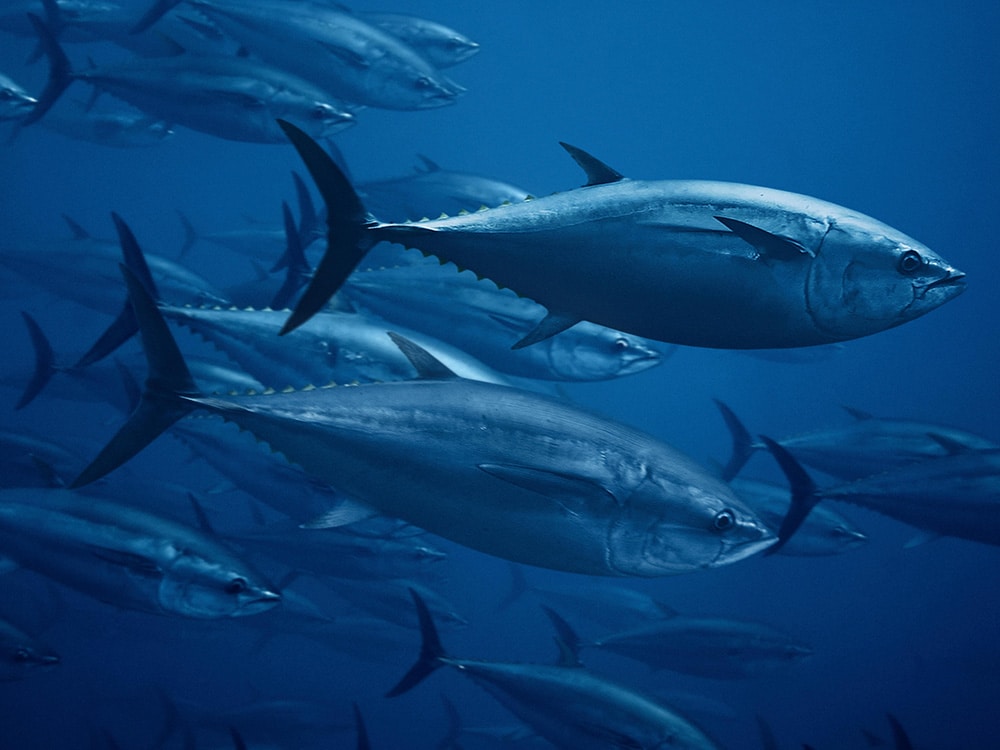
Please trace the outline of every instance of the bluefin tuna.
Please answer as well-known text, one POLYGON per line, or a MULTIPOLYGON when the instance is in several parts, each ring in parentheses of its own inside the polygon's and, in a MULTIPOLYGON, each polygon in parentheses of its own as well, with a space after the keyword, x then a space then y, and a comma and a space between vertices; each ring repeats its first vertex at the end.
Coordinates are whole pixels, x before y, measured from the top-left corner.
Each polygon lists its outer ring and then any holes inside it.
POLYGON ((778 190, 724 182, 631 180, 577 147, 563 145, 588 176, 583 188, 463 215, 413 223, 392 223, 371 219, 345 175, 317 143, 293 125, 282 125, 316 182, 327 206, 328 247, 315 275, 284 329, 290 332, 321 308, 373 246, 384 240, 417 249, 473 271, 544 305, 549 315, 516 346, 533 344, 584 320, 660 341, 697 346, 742 349, 796 347, 836 342, 876 333, 915 319, 957 296, 964 289, 966 277, 926 246, 869 216, 819 199, 778 190))
POLYGON ((547 607, 546 612, 556 625, 561 638, 573 648, 591 647, 603 649, 641 662, 654 668, 714 679, 731 679, 757 677, 788 669, 814 652, 804 643, 765 623, 719 617, 681 615, 676 612, 632 628, 587 641, 582 640, 564 619, 547 607))
POLYGON ((730 564, 770 546, 774 537, 725 485, 685 456, 647 434, 588 413, 562 401, 504 386, 460 379, 414 344, 397 338, 422 377, 417 380, 320 389, 302 392, 223 398, 203 395, 197 388, 158 308, 134 275, 124 270, 151 369, 141 401, 126 424, 73 484, 86 485, 128 460, 181 416, 200 409, 232 421, 368 510, 374 508, 458 543, 506 559, 564 571, 613 576, 658 576, 730 564))
POLYGON ((477 53, 480 49, 480 45, 461 33, 443 24, 420 17, 397 13, 367 12, 360 14, 365 20, 409 45, 436 68, 443 69, 463 62, 477 53))
POLYGON ((412 597, 416 605, 422 634, 422 646, 417 662, 387 695, 394 697, 406 692, 443 665, 454 668, 482 687, 539 735, 558 747, 582 750, 614 748, 676 748, 680 750, 708 750, 719 747, 704 732, 674 710, 632 689, 598 676, 582 668, 575 656, 563 647, 559 665, 546 665, 487 661, 450 656, 443 648, 430 613, 416 592, 412 597))
POLYGON ((77 71, 72 70, 68 59, 49 30, 32 15, 50 63, 50 77, 37 105, 20 124, 29 125, 41 119, 56 102, 73 80, 83 80, 137 107, 151 116, 225 139, 261 143, 278 143, 283 136, 273 121, 274 117, 286 117, 298 123, 318 137, 327 137, 353 124, 354 116, 345 106, 317 87, 293 75, 247 58, 185 55, 163 58, 139 58, 121 63, 77 71))
MULTIPOLYGON (((407 45, 352 13, 321 2, 288 3, 280 0, 185 0, 209 18, 213 23, 261 59, 313 83, 339 99, 359 105, 404 110, 438 107, 453 103, 463 89, 442 75, 428 62, 407 45)), ((181 0, 158 0, 135 28, 148 28, 166 10, 178 5, 181 0)))
POLYGON ((1000 546, 1000 448, 976 450, 940 437, 941 445, 948 450, 947 455, 909 464, 837 486, 820 488, 805 471, 791 452, 772 439, 761 436, 788 478, 792 495, 791 505, 779 531, 779 542, 770 552, 781 548, 793 535, 820 500, 834 500, 862 506, 916 527, 934 536, 952 536, 1000 546))
POLYGON ((225 546, 197 530, 132 507, 60 489, 21 489, 0 490, 0 553, 19 565, 116 606, 159 614, 199 618, 217 618, 256 614, 276 605, 281 597, 259 573, 233 555, 225 546))
MULTIPOLYGON (((877 417, 856 409, 846 409, 855 418, 849 424, 782 438, 778 442, 804 464, 843 480, 859 479, 911 464, 946 455, 949 451, 941 440, 973 450, 1000 449, 1000 445, 981 436, 959 428, 916 420, 877 417)), ((732 435, 732 454, 722 474, 725 479, 735 477, 756 450, 767 448, 763 442, 753 440, 748 430, 729 406, 715 400, 732 435)))

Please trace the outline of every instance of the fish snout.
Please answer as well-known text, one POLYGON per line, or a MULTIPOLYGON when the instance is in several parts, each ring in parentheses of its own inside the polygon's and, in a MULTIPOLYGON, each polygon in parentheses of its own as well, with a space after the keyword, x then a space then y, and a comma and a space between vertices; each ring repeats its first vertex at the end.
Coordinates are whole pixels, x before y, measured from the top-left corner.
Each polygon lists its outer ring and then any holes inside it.
POLYGON ((241 604, 238 610, 234 612, 234 616, 243 616, 261 613, 274 607, 280 603, 282 598, 279 593, 264 589, 257 592, 254 597, 241 604))

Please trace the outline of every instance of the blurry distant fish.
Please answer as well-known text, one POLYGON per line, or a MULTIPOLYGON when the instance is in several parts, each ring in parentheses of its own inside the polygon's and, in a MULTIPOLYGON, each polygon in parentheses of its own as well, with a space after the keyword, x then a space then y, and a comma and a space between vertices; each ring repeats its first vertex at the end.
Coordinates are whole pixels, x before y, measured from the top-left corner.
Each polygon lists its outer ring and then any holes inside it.
POLYGON ((422 646, 417 662, 387 695, 392 697, 405 693, 441 666, 453 667, 481 686, 540 735, 558 747, 582 750, 605 750, 609 748, 675 748, 679 750, 708 750, 718 747, 708 736, 678 713, 628 688, 597 676, 582 668, 574 655, 563 647, 560 663, 554 666, 466 659, 449 656, 441 644, 431 616, 418 594, 414 593, 422 635, 422 646))
POLYGON ((591 646, 613 652, 641 662, 657 669, 663 669, 701 677, 724 679, 757 677, 786 669, 812 654, 812 648, 767 624, 729 618, 674 614, 590 641, 581 640, 567 622, 550 609, 545 609, 557 624, 561 638, 574 649, 591 646))
POLYGON ((59 656, 47 646, 43 644, 37 639, 26 634, 7 620, 0 618, 0 682, 4 682, 22 679, 44 668, 53 666, 59 662, 59 656))
POLYGON ((531 587, 531 591, 543 601, 556 604, 562 609, 571 609, 575 616, 584 617, 605 627, 619 629, 633 626, 637 623, 658 620, 673 615, 674 611, 645 592, 619 585, 603 585, 599 583, 589 583, 585 586, 553 588, 549 587, 531 587))
POLYGON ((0 491, 0 554, 24 567, 116 606, 150 612, 198 618, 230 617, 258 613, 278 604, 280 597, 262 577, 228 551, 225 546, 197 530, 134 508, 59 489, 12 489, 0 491))
MULTIPOLYGON (((438 73, 434 67, 405 43, 364 21, 361 17, 328 4, 310 1, 291 3, 280 0, 186 0, 225 32, 261 59, 313 83, 345 102, 375 107, 406 110, 437 107, 453 103, 463 89, 438 73)), ((163 12, 179 4, 180 0, 158 0, 136 27, 139 31, 152 25, 163 12)))
POLYGON ((976 450, 941 437, 942 445, 951 452, 946 455, 893 468, 884 472, 833 487, 818 488, 791 453, 775 441, 761 436, 789 479, 793 501, 779 532, 780 541, 773 549, 779 548, 791 538, 816 504, 822 500, 837 500, 865 507, 921 529, 933 535, 957 537, 1000 546, 1000 448, 976 450))
POLYGON ((965 276, 918 242, 869 217, 818 199, 766 188, 722 182, 630 180, 578 148, 566 148, 588 175, 583 188, 470 214, 415 223, 388 223, 371 220, 346 177, 319 145, 294 125, 282 124, 317 184, 327 206, 328 250, 285 329, 295 329, 325 304, 371 247, 382 241, 398 243, 450 261, 545 305, 550 314, 517 346, 533 344, 585 320, 661 341, 719 348, 779 348, 831 343, 875 333, 919 317, 961 293, 965 276))
MULTIPOLYGON (((783 439, 778 442, 803 463, 840 479, 858 479, 910 464, 945 455, 948 451, 939 438, 976 450, 1000 448, 998 444, 966 431, 942 425, 911 420, 878 418, 856 409, 846 409, 855 419, 850 424, 783 439)), ((754 452, 765 447, 763 443, 754 441, 746 428, 732 410, 724 402, 716 401, 733 439, 732 454, 722 476, 727 480, 735 476, 754 452)))
POLYGON ((11 120, 20 120, 29 114, 38 101, 29 95, 22 87, 6 76, 0 74, 0 121, 11 120))
POLYGON ((84 463, 75 453, 61 445, 26 433, 22 430, 15 431, 3 430, 0 434, 0 487, 6 488, 23 487, 46 487, 51 488, 64 486, 69 483, 84 463))
POLYGON ((420 380, 229 398, 204 396, 197 389, 163 318, 141 283, 126 269, 130 298, 138 318, 151 370, 140 404, 126 424, 74 484, 86 485, 124 463, 183 415, 201 408, 236 423, 357 503, 359 512, 369 516, 373 508, 459 543, 506 559, 567 571, 605 575, 659 576, 734 563, 767 547, 774 537, 726 486, 689 459, 644 433, 581 411, 566 403, 518 389, 460 379, 411 342, 396 339, 422 376, 420 380))
POLYGON ((463 210, 475 210, 482 206, 497 206, 507 202, 521 202, 530 197, 529 193, 521 188, 493 178, 471 173, 443 169, 425 156, 420 156, 423 165, 413 173, 405 176, 359 183, 356 190, 368 209, 380 216, 402 220, 413 219, 445 213, 457 213, 463 210))
POLYGON ((67 137, 116 148, 128 148, 153 146, 159 144, 175 133, 167 122, 138 113, 116 112, 81 112, 71 115, 63 113, 49 115, 41 122, 45 127, 67 137))
POLYGON ((110 42, 143 56, 162 57, 177 54, 182 49, 203 54, 221 53, 235 50, 235 45, 227 41, 218 30, 199 20, 174 13, 169 14, 158 24, 157 33, 137 35, 129 33, 141 14, 136 4, 131 0, 6 0, 0 12, 0 30, 21 37, 34 37, 36 33, 28 18, 29 13, 43 18, 62 43, 110 42))
POLYGON ((50 77, 37 105, 20 124, 29 125, 41 119, 55 103, 73 80, 83 80, 132 104, 153 117, 226 139, 262 143, 277 143, 284 139, 274 123, 274 117, 288 117, 318 137, 325 138, 353 124, 354 115, 318 88, 292 75, 246 58, 182 55, 164 58, 139 58, 125 62, 73 72, 65 54, 47 28, 33 15, 46 53, 50 61, 50 77))
POLYGON ((544 314, 544 309, 532 301, 478 280, 473 273, 456 273, 435 263, 419 263, 400 267, 352 273, 337 295, 337 304, 347 303, 370 311, 388 321, 420 330, 449 342, 500 371, 516 376, 550 380, 579 381, 605 380, 634 374, 658 365, 664 359, 659 349, 669 348, 632 335, 584 321, 533 346, 511 352, 511 346, 530 332, 544 314))
POLYGON ((365 12, 358 14, 365 20, 409 45, 436 68, 441 69, 453 66, 467 60, 479 51, 480 45, 459 32, 442 24, 415 16, 393 13, 365 12))
MULTIPOLYGON (((17 273, 27 281, 47 291, 58 298, 72 301, 99 312, 117 315, 121 306, 120 296, 107 294, 109 288, 116 288, 121 284, 117 266, 121 258, 120 243, 94 237, 75 221, 64 216, 71 229, 72 238, 50 241, 38 246, 0 249, 0 268, 17 273)), ((229 304, 224 295, 205 279, 179 263, 159 255, 147 254, 146 259, 161 291, 177 304, 229 304)))
MULTIPOLYGON (((869 539, 849 519, 829 508, 821 506, 814 509, 798 531, 780 551, 784 555, 811 556, 839 554, 862 545, 869 539)), ((754 510, 765 523, 776 532, 787 515, 790 501, 787 487, 764 482, 736 477, 729 484, 741 499, 754 510)))

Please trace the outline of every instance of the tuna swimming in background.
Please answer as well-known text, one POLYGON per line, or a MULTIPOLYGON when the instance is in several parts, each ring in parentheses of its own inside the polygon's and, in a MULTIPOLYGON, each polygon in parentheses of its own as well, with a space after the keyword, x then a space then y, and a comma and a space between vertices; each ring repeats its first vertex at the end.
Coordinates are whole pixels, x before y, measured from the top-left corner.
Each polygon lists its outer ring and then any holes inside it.
POLYGON ((921 243, 872 218, 825 201, 788 192, 733 183, 705 181, 645 181, 628 179, 582 150, 562 144, 588 175, 582 188, 466 214, 413 223, 386 223, 371 218, 344 174, 315 141, 292 124, 280 122, 314 178, 327 206, 328 248, 310 285, 283 329, 290 332, 320 309, 372 247, 382 241, 399 243, 473 271, 548 307, 548 316, 515 347, 538 342, 585 320, 661 341, 695 346, 741 349, 798 347, 847 340, 886 330, 923 315, 964 291, 966 277, 921 243))

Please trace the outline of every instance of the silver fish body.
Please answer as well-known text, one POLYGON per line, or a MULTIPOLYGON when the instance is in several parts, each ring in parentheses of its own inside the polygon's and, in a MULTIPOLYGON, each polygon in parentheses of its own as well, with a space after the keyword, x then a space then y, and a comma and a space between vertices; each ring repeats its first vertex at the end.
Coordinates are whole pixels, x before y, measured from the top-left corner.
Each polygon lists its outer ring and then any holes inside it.
MULTIPOLYGON (((264 60, 314 83, 334 97, 359 105, 405 110, 437 107, 453 103, 462 89, 439 73, 433 66, 404 43, 354 14, 323 3, 309 2, 287 3, 276 0, 254 0, 250 2, 231 0, 186 0, 222 30, 264 60)), ((173 6, 175 1, 158 5, 173 6)))
POLYGON ((687 181, 645 182, 624 179, 475 213, 412 224, 375 224, 369 228, 373 240, 392 241, 442 257, 535 300, 552 310, 665 342, 721 348, 778 348, 832 343, 882 331, 916 318, 956 296, 964 287, 963 276, 922 244, 871 218, 827 202, 777 190, 723 182, 687 181), (803 248, 790 257, 770 257, 721 224, 716 215, 763 229, 803 248))
POLYGON ((724 618, 675 615, 595 640, 592 645, 642 662, 653 667, 703 677, 722 679, 755 677, 784 670, 812 654, 812 648, 767 624, 724 618))
POLYGON ((339 167, 313 140, 290 124, 282 125, 317 182, 327 207, 328 250, 285 328, 294 328, 322 306, 371 247, 382 241, 394 242, 455 263, 548 307, 549 316, 517 346, 532 345, 584 319, 655 340, 697 346, 742 349, 798 347, 848 340, 898 326, 939 306, 964 290, 964 275, 917 241, 868 216, 819 199, 768 188, 726 182, 630 180, 581 150, 566 146, 590 178, 583 188, 468 214, 415 223, 392 223, 369 220, 362 202, 339 167))
POLYGON ((0 491, 0 553, 31 570, 117 606, 149 612, 197 618, 230 617, 257 613, 276 605, 281 598, 263 578, 221 544, 194 529, 131 507, 63 490, 19 489, 0 491))
POLYGON ((530 332, 544 315, 544 310, 536 303, 490 284, 478 282, 472 273, 457 274, 436 264, 415 264, 353 273, 337 295, 388 320, 409 325, 448 341, 493 367, 511 375, 549 380, 590 381, 610 379, 637 373, 658 365, 664 358, 655 344, 639 337, 584 321, 535 345, 512 351, 511 346, 530 332))

